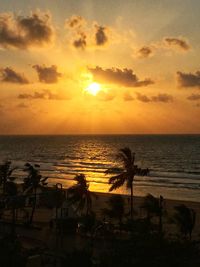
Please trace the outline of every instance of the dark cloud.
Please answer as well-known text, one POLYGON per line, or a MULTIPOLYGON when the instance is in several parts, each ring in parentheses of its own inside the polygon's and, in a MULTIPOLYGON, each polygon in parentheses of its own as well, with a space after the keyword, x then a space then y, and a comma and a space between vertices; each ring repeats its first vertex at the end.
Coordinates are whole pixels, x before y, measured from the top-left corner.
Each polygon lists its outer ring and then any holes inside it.
POLYGON ((189 73, 177 72, 177 79, 180 87, 196 87, 200 88, 200 71, 197 71, 197 72, 193 74, 194 73, 189 73))
POLYGON ((137 99, 142 102, 148 103, 149 102, 159 102, 166 103, 173 102, 173 97, 171 95, 165 94, 157 94, 159 95, 149 97, 145 95, 139 93, 135 94, 137 95, 137 99))
POLYGON ((76 40, 74 40, 73 44, 75 48, 78 48, 85 49, 86 45, 87 45, 86 40, 86 34, 82 32, 82 33, 79 34, 80 37, 76 40))
POLYGON ((47 83, 56 83, 58 82, 58 78, 62 76, 57 70, 57 66, 53 65, 49 67, 47 67, 44 65, 34 65, 33 68, 37 71, 38 77, 40 82, 47 83))
POLYGON ((103 69, 100 67, 96 66, 96 68, 88 68, 91 73, 93 74, 94 80, 101 82, 105 82, 112 83, 128 87, 137 87, 146 86, 150 85, 154 83, 151 79, 139 80, 139 78, 134 74, 132 69, 121 69, 115 68, 107 69, 103 69))
POLYGON ((41 99, 48 100, 65 100, 69 99, 69 98, 55 94, 48 90, 44 90, 41 92, 37 92, 37 91, 32 94, 26 94, 28 93, 23 94, 19 94, 18 97, 20 99, 33 99, 37 100, 41 99))
POLYGON ((131 95, 130 93, 126 92, 124 95, 124 101, 133 101, 134 99, 131 95))
POLYGON ((19 73, 15 71, 11 68, 9 67, 4 68, 0 69, 1 81, 3 82, 7 82, 21 84, 27 84, 30 82, 25 77, 24 75, 19 73))
POLYGON ((85 19, 81 16, 77 15, 74 15, 67 20, 66 21, 66 26, 71 28, 75 28, 79 27, 78 28, 82 26, 82 25, 86 23, 85 19))
POLYGON ((101 46, 105 44, 106 42, 107 44, 108 38, 106 34, 106 27, 96 25, 96 29, 95 38, 96 44, 97 46, 101 46))
POLYGON ((49 13, 36 12, 27 17, 17 16, 11 13, 7 14, 0 14, 0 46, 4 48, 11 48, 26 49, 33 46, 41 46, 51 42, 54 32, 53 28, 51 24, 51 17, 49 13))
POLYGON ((157 96, 153 96, 151 97, 151 101, 156 102, 163 102, 164 103, 173 102, 173 97, 171 95, 165 94, 158 94, 157 96))
POLYGON ((82 49, 86 49, 87 47, 91 48, 104 46, 108 41, 108 27, 99 25, 96 22, 92 21, 88 21, 84 18, 82 16, 74 15, 72 17, 67 20, 66 21, 66 26, 69 30, 69 31, 73 46, 78 49, 80 48, 82 49))
POLYGON ((190 45, 184 40, 180 38, 167 37, 165 38, 164 39, 165 44, 169 45, 167 46, 172 46, 182 50, 186 51, 190 49, 190 45))
POLYGON ((145 95, 138 93, 137 94, 137 98, 139 101, 147 103, 147 102, 151 102, 151 99, 145 95))
POLYGON ((200 94, 193 94, 187 97, 188 100, 195 101, 200 100, 200 94))
POLYGON ((139 49, 137 53, 140 58, 146 58, 150 57, 153 53, 153 52, 152 48, 148 46, 146 46, 142 47, 141 49, 139 49))

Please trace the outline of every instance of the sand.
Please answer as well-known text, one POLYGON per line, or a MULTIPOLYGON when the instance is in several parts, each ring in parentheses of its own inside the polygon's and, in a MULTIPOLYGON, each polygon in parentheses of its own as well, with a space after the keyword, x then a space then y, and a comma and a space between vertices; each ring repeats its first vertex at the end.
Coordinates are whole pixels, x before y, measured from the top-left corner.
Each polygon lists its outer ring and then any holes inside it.
MULTIPOLYGON (((164 206, 165 214, 163 218, 164 230, 167 233, 177 233, 176 225, 170 222, 173 215, 175 211, 174 207, 178 205, 183 204, 190 208, 194 209, 196 213, 196 222, 195 227, 193 231, 193 237, 198 238, 200 235, 200 203, 187 201, 164 199, 164 206)), ((96 214, 97 219, 103 219, 104 216, 101 210, 109 206, 107 204, 109 197, 113 194, 107 193, 96 193, 98 199, 93 199, 93 210, 96 214)), ((54 216, 55 212, 50 209, 38 208, 35 213, 34 220, 36 223, 44 225, 49 223, 53 216, 54 216)), ((145 211, 141 208, 142 202, 143 204, 144 198, 142 197, 135 197, 133 202, 135 214, 135 218, 144 218, 146 215, 145 211)), ((122 195, 125 201, 125 205, 126 213, 128 213, 130 209, 129 201, 130 197, 126 195, 122 195)), ((154 221, 158 221, 158 218, 155 218, 154 221)))
MULTIPOLYGON (((170 220, 175 212, 174 207, 181 204, 185 204, 186 206, 191 208, 195 210, 196 214, 196 222, 194 230, 192 235, 193 239, 198 239, 200 236, 200 203, 187 201, 175 200, 171 200, 165 199, 164 202, 165 210, 166 212, 163 218, 163 229, 166 235, 174 235, 178 233, 178 230, 175 224, 170 223, 170 220)), ((37 207, 34 217, 34 224, 41 226, 41 231, 24 229, 20 227, 16 230, 23 236, 28 236, 32 238, 38 238, 45 241, 49 235, 50 228, 49 227, 49 223, 52 218, 55 217, 55 210, 45 208, 37 207)), ((96 193, 98 198, 93 200, 93 209, 96 214, 97 219, 103 219, 104 215, 102 213, 102 208, 108 207, 107 202, 109 198, 112 194, 108 193, 96 193)), ((141 207, 142 204, 145 198, 141 197, 134 197, 134 209, 136 212, 135 218, 144 218, 146 215, 145 211, 141 207)), ((129 200, 129 196, 122 195, 125 201, 125 207, 127 213, 130 209, 129 200)), ((153 222, 158 223, 158 218, 155 218, 153 222)), ((105 219, 108 220, 108 218, 105 219)))

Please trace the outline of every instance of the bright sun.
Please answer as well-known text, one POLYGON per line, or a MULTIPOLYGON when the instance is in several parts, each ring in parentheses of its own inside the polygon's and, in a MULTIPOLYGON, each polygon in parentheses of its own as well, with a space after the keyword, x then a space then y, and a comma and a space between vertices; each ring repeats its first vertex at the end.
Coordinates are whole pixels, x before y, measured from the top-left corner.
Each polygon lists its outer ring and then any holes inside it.
POLYGON ((85 91, 90 94, 94 96, 96 96, 101 89, 101 88, 100 84, 99 84, 95 82, 91 83, 84 91, 85 91))

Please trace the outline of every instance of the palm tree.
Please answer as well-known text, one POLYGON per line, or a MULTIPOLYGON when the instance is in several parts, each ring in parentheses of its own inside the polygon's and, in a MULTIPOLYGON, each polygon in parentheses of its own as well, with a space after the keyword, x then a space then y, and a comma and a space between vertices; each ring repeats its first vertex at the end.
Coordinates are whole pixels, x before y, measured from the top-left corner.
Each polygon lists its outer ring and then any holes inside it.
POLYGON ((89 188, 89 183, 88 183, 84 174, 77 174, 74 178, 74 179, 76 182, 76 184, 69 188, 68 191, 68 198, 71 203, 71 204, 75 204, 77 208, 77 211, 83 211, 85 208, 86 210, 86 215, 90 215, 88 214, 91 213, 92 207, 92 197, 96 197, 96 194, 90 191, 89 188))
POLYGON ((9 181, 13 180, 12 174, 13 172, 16 168, 17 167, 11 167, 11 162, 9 161, 5 161, 4 163, 0 165, 0 185, 4 188, 2 189, 3 193, 4 194, 5 194, 6 188, 5 189, 7 181, 9 181))
POLYGON ((11 230, 11 234, 14 238, 15 234, 15 226, 16 216, 17 200, 17 195, 18 193, 17 186, 13 178, 12 182, 11 180, 7 180, 6 184, 5 182, 4 191, 5 189, 4 193, 6 197, 6 206, 10 209, 12 210, 12 219, 11 230))
POLYGON ((106 174, 115 174, 114 176, 110 177, 109 182, 109 184, 111 184, 109 191, 112 191, 120 187, 126 183, 127 188, 130 188, 130 211, 131 219, 133 219, 133 183, 135 175, 142 176, 148 175, 150 170, 146 169, 142 169, 135 165, 135 153, 132 152, 130 148, 126 147, 121 149, 120 149, 118 155, 117 153, 117 158, 121 164, 121 168, 110 168, 106 170, 106 174))
POLYGON ((145 195, 144 201, 141 207, 142 208, 146 210, 147 214, 147 220, 150 221, 153 216, 158 216, 159 218, 159 232, 160 236, 162 236, 163 222, 162 224, 163 214, 163 208, 164 210, 163 203, 164 199, 161 195, 159 198, 159 199, 150 194, 149 193, 146 197, 145 195))
POLYGON ((35 214, 37 195, 37 190, 40 188, 42 191, 47 184, 46 180, 47 182, 48 177, 42 177, 42 175, 40 173, 39 168, 40 166, 36 164, 34 165, 29 164, 31 163, 27 163, 26 162, 24 171, 28 173, 28 175, 24 180, 23 186, 23 190, 25 194, 33 194, 33 197, 32 210, 29 222, 31 225, 33 221, 34 212, 35 214))
POLYGON ((121 226, 123 215, 124 217, 125 211, 125 206, 123 197, 120 195, 114 195, 110 197, 107 203, 108 203, 109 208, 106 208, 102 210, 104 214, 110 217, 110 218, 114 218, 118 220, 119 220, 119 225, 121 226))
POLYGON ((188 234, 191 241, 192 232, 194 228, 196 219, 196 212, 192 209, 189 208, 183 204, 180 205, 175 207, 174 207, 176 211, 174 215, 174 220, 178 227, 180 231, 185 237, 186 237, 188 234))

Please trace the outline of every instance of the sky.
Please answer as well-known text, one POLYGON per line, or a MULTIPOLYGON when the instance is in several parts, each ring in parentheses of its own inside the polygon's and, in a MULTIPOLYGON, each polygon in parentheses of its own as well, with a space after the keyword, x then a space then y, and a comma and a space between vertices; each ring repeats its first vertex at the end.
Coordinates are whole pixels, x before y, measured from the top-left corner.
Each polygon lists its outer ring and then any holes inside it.
POLYGON ((17 0, 0 0, 0 130, 0 134, 173 134, 200 133, 200 121, 199 117, 200 107, 200 37, 199 33, 200 23, 199 15, 200 1, 196 0, 110 0, 106 1, 94 0, 45 0, 41 1, 17 0))

